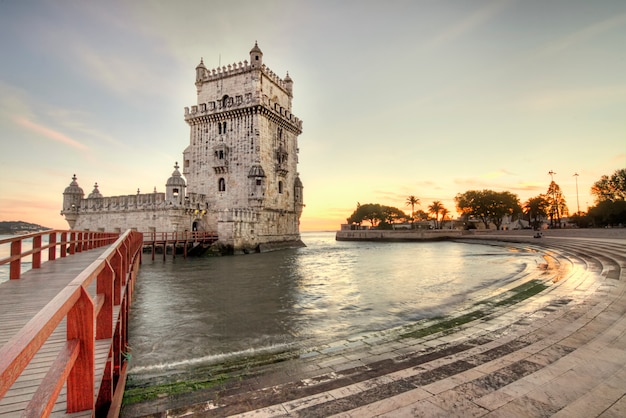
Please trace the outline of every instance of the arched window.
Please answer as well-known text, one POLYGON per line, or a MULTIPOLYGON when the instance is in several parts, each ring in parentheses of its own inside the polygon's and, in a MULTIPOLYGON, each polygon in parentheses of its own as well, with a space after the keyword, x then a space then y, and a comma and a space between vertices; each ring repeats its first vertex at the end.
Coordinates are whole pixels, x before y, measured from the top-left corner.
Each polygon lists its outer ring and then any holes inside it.
POLYGON ((278 190, 281 195, 283 192, 283 182, 281 181, 279 181, 278 186, 278 190))
POLYGON ((225 180, 224 178, 220 178, 218 182, 218 191, 223 192, 226 190, 225 180))
POLYGON ((219 132, 217 133, 222 134, 222 126, 221 122, 219 123, 218 124, 218 130, 219 132))
POLYGON ((222 131, 225 135, 226 131, 227 126, 225 120, 223 123, 222 131))

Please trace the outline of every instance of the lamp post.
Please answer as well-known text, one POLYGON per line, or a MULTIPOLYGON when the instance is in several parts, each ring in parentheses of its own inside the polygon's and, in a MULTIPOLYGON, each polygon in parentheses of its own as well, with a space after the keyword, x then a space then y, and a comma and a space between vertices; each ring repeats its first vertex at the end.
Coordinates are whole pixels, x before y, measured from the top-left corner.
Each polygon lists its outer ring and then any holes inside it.
POLYGON ((576 188, 577 206, 577 215, 580 215, 579 200, 578 188, 578 184, 577 180, 579 175, 580 174, 576 173, 573 175, 575 178, 576 184, 576 188))

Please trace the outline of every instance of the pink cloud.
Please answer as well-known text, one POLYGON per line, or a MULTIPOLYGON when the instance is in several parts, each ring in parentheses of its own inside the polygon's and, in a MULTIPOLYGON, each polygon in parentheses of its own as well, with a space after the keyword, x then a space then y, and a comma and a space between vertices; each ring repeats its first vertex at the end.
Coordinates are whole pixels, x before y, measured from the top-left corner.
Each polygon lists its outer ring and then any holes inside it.
POLYGON ((59 132, 44 126, 31 121, 21 115, 20 117, 15 117, 14 120, 17 124, 31 131, 42 135, 48 138, 65 144, 75 148, 83 150, 88 149, 85 145, 59 132))

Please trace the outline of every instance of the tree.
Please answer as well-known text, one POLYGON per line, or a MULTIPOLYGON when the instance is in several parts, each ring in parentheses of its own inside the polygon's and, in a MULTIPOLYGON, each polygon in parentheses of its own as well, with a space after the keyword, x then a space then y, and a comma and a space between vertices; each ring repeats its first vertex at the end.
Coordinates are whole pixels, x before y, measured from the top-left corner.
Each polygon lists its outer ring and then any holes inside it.
POLYGON ((561 217, 567 215, 568 211, 563 194, 560 188, 557 183, 552 180, 546 193, 546 198, 548 202, 548 211, 550 219, 550 227, 553 228, 557 227, 560 228, 561 226, 561 217))
POLYGON ((357 207, 355 210, 347 220, 349 224, 355 223, 359 225, 364 221, 368 221, 373 228, 378 226, 382 223, 386 225, 391 224, 398 220, 406 219, 407 217, 405 213, 398 208, 376 204, 371 204, 371 203, 362 205, 357 202, 357 207))
MULTIPOLYGON (((440 210, 441 216, 441 220, 440 229, 443 229, 443 223, 445 219, 446 216, 450 213, 449 210, 442 206, 442 209, 440 210)), ((450 218, 451 220, 453 219, 451 218, 450 218)), ((450 229, 452 229, 451 227, 450 229)))
POLYGON ((420 205, 420 199, 412 195, 408 196, 408 197, 406 201, 406 205, 410 205, 411 207, 411 216, 412 226, 414 223, 415 208, 414 210, 415 205, 420 205))
POLYGON ((600 226, 623 225, 626 223, 626 200, 618 200, 613 202, 608 200, 606 200, 597 204, 596 206, 589 208, 588 215, 594 226, 600 226))
POLYGON ((433 203, 428 207, 429 213, 434 215, 435 225, 435 229, 439 229, 438 217, 440 212, 443 207, 442 203, 439 201, 433 201, 433 203))
POLYGON ((591 189, 591 193, 595 196, 596 204, 605 201, 609 201, 613 202, 626 200, 626 169, 618 169, 611 176, 603 175, 599 181, 595 182, 591 189))
MULTIPOLYGON (((381 220, 381 224, 383 223, 387 225, 396 223, 397 222, 403 222, 407 220, 407 215, 401 210, 395 207, 387 206, 381 206, 383 218, 381 220)), ((383 225, 379 225, 379 229, 380 227, 383 225)))
POLYGON ((537 196, 529 199, 524 203, 524 209, 525 213, 529 216, 529 221, 533 226, 534 229, 538 229, 541 221, 542 220, 548 217, 548 212, 549 202, 544 194, 541 194, 537 196))
POLYGON ((458 212, 467 219, 470 217, 476 217, 482 221, 486 229, 489 229, 489 225, 492 221, 499 231, 505 216, 513 216, 522 212, 518 196, 507 191, 503 192, 496 192, 492 190, 485 189, 481 191, 471 190, 461 194, 457 194, 455 200, 458 212))
POLYGON ((414 213, 414 218, 419 221, 427 221, 428 219, 428 215, 425 211, 421 210, 419 210, 414 213))
POLYGON ((595 197, 596 205, 588 209, 588 215, 594 226, 623 225, 626 221, 626 169, 620 169, 615 171, 613 175, 609 176, 604 175, 591 187, 591 192, 595 197))

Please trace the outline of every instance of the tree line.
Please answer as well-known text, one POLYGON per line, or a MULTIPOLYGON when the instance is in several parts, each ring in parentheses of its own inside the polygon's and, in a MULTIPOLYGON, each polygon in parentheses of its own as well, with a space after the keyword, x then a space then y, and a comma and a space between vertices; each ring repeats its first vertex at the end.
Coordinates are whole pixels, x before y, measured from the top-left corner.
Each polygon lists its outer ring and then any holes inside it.
MULTIPOLYGON (((591 187, 591 193, 595 199, 595 206, 589 208, 587 213, 578 210, 571 216, 560 186, 552 179, 546 192, 530 198, 522 204, 516 194, 507 191, 499 192, 487 189, 479 190, 470 190, 456 195, 454 199, 457 211, 460 215, 465 227, 469 228, 473 225, 471 221, 482 222, 487 230, 493 224, 499 231, 505 220, 524 220, 528 222, 529 227, 538 228, 546 221, 551 229, 564 227, 563 218, 569 217, 570 222, 579 227, 623 226, 626 222, 626 169, 618 169, 610 176, 604 175, 591 187)), ((442 229, 447 219, 452 222, 449 210, 439 201, 434 201, 427 207, 427 211, 416 209, 421 203, 420 199, 413 195, 409 195, 404 203, 411 208, 410 215, 395 207, 372 203, 364 204, 357 203, 357 207, 347 220, 348 224, 361 225, 364 221, 369 222, 372 228, 389 229, 398 223, 408 223, 414 228, 416 222, 431 221, 435 229, 442 229)))

